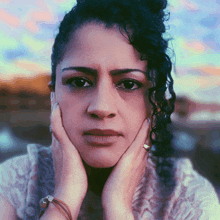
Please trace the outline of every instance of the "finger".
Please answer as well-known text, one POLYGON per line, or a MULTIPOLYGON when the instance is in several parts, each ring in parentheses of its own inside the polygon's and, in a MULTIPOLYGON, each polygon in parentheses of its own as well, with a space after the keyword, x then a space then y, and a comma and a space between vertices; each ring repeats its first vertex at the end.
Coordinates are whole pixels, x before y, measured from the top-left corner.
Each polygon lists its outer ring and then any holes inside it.
POLYGON ((142 125, 136 137, 135 138, 135 139, 129 148, 128 147, 127 153, 130 154, 130 153, 132 154, 136 153, 134 152, 138 153, 140 152, 140 148, 141 148, 146 151, 144 148, 143 148, 145 143, 148 143, 147 139, 148 135, 149 125, 150 127, 149 119, 146 119, 142 124, 142 125))
POLYGON ((53 134, 52 132, 52 153, 55 154, 60 155, 60 150, 61 150, 59 146, 59 143, 53 134))
POLYGON ((60 108, 58 103, 57 103, 55 104, 54 104, 51 116, 51 130, 54 136, 57 140, 62 146, 67 146, 71 144, 71 141, 70 141, 68 136, 67 135, 62 123, 61 114, 60 108))
POLYGON ((62 170, 62 150, 59 145, 59 143, 56 139, 52 133, 52 151, 53 163, 55 174, 55 185, 58 185, 59 183, 59 177, 62 170))
POLYGON ((52 112, 53 108, 56 103, 55 92, 51 92, 50 96, 51 104, 51 110, 52 112))
MULTIPOLYGON (((150 130, 148 127, 147 137, 145 141, 144 145, 142 149, 148 152, 149 153, 151 148, 150 137, 150 130)), ((149 122, 149 128, 150 126, 150 120, 149 122)))
POLYGON ((150 137, 150 131, 151 133, 150 126, 151 122, 149 118, 148 120, 148 124, 149 122, 148 126, 147 137, 145 140, 144 145, 142 149, 148 152, 148 154, 151 148, 150 137))

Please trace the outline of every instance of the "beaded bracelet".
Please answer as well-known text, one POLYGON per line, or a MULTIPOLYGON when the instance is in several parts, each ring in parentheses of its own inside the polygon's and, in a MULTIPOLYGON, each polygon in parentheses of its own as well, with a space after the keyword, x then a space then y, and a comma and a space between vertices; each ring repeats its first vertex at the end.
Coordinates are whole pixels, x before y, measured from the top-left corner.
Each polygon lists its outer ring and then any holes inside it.
MULTIPOLYGON (((54 204, 59 211, 69 220, 72 220, 71 212, 70 211, 67 205, 67 204, 60 200, 50 195, 46 196, 46 197, 41 199, 40 202, 40 206, 45 209, 46 208, 47 208, 50 202, 54 204)), ((40 213, 39 218, 44 214, 45 210, 44 210, 40 213)))

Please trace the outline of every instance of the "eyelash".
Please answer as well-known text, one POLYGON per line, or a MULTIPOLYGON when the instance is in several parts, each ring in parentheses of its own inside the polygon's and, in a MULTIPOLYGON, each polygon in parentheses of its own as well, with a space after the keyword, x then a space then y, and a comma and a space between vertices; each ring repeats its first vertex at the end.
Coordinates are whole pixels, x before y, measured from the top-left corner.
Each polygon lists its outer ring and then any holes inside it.
MULTIPOLYGON (((131 91, 139 89, 143 87, 143 84, 135 80, 128 79, 123 81, 122 81, 118 84, 122 84, 126 82, 131 82, 137 84, 137 87, 139 87, 135 89, 131 89, 121 88, 124 90, 131 91)), ((76 87, 79 89, 85 88, 90 86, 83 87, 79 87, 72 85, 72 82, 78 80, 84 80, 85 82, 87 81, 88 83, 88 80, 85 79, 80 77, 76 77, 69 79, 66 81, 66 85, 67 84, 71 87, 76 87)))

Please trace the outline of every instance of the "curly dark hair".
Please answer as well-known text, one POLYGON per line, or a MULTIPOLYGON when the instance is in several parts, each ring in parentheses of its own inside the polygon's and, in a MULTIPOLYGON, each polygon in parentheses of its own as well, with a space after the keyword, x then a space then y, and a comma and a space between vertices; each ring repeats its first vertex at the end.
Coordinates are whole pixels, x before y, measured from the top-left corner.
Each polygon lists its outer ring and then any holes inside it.
POLYGON ((153 107, 153 111, 151 123, 152 130, 150 136, 151 141, 154 146, 154 151, 152 151, 154 156, 167 157, 173 154, 174 150, 171 145, 172 136, 167 127, 168 123, 171 123, 170 116, 174 110, 174 104, 176 97, 173 88, 173 80, 171 75, 172 65, 170 57, 166 54, 169 39, 164 39, 162 35, 166 32, 164 21, 168 20, 169 14, 164 12, 164 10, 167 6, 167 0, 78 0, 77 5, 73 7, 71 11, 65 15, 59 27, 59 32, 56 36, 51 58, 52 60, 52 87, 55 91, 56 71, 57 64, 62 60, 66 47, 73 32, 75 31, 83 25, 90 22, 96 22, 105 25, 106 28, 117 26, 122 34, 125 32, 130 44, 141 54, 141 60, 147 60, 148 65, 147 67, 146 76, 153 86, 149 90, 149 100, 153 107), (166 91, 168 91, 170 96, 169 100, 166 96, 166 91))

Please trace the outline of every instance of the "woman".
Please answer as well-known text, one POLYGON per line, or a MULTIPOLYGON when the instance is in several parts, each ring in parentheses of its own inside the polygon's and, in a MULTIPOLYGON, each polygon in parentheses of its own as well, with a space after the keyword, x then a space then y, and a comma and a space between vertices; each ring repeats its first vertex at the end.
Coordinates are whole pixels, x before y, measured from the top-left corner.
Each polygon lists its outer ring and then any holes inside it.
POLYGON ((28 145, 28 154, 11 159, 1 165, 0 184, 1 203, 0 210, 1 219, 37 219, 41 211, 40 219, 65 219, 68 213, 72 219, 172 219, 216 219, 220 211, 218 200, 213 187, 207 180, 194 171, 189 160, 185 159, 176 160, 172 158, 171 137, 166 127, 170 120, 170 116, 174 109, 175 96, 171 74, 171 64, 170 59, 166 54, 168 41, 161 36, 165 31, 164 20, 167 1, 163 0, 84 0, 79 2, 64 18, 61 24, 53 47, 52 58, 52 80, 50 84, 52 112, 51 116, 52 146, 48 148, 34 145, 28 145), (53 195, 55 199, 48 206, 45 211, 39 206, 39 201, 47 195, 53 195), (168 91, 171 98, 167 100, 166 91, 168 91), (150 153, 145 149, 154 146, 150 153))

